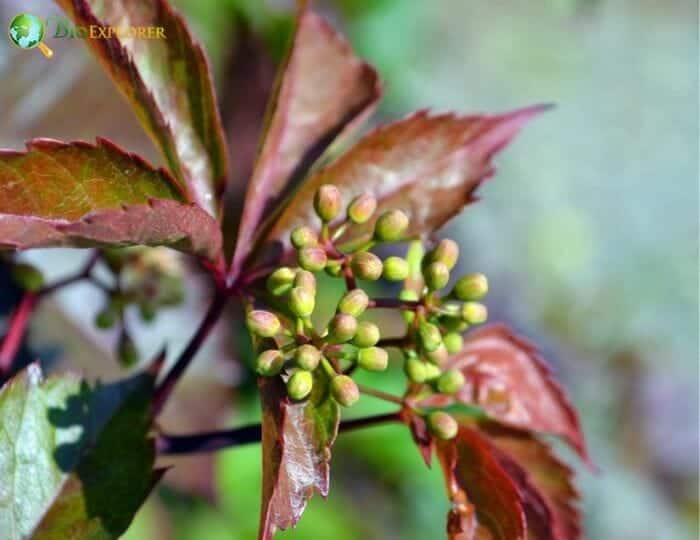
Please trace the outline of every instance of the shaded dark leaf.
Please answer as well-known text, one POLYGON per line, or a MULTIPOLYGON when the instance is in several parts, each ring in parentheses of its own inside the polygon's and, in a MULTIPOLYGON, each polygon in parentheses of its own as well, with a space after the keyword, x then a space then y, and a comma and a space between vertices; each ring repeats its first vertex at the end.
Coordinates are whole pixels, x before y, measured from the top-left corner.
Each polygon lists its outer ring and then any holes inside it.
POLYGON ((259 537, 263 540, 270 540, 277 530, 289 528, 297 523, 312 495, 317 492, 324 496, 328 494, 331 448, 337 435, 340 416, 339 407, 330 395, 327 382, 323 376, 316 376, 312 393, 306 401, 298 403, 291 402, 287 397, 286 387, 279 377, 259 379, 263 411, 262 423, 263 473, 263 499, 259 537))
POLYGON ((197 206, 188 204, 171 176, 164 170, 154 168, 138 156, 126 152, 104 139, 98 139, 95 145, 83 142, 65 143, 47 139, 37 139, 27 143, 27 152, 0 150, 0 248, 22 249, 48 246, 143 245, 167 245, 213 259, 220 257, 221 235, 216 222, 197 206))
POLYGON ((381 95, 378 76, 373 68, 356 57, 348 43, 324 19, 308 9, 303 1, 298 17, 295 35, 287 59, 278 76, 278 86, 268 109, 268 120, 260 152, 247 193, 231 273, 235 277, 254 246, 253 240, 259 233, 260 223, 295 183, 338 136, 352 130, 371 110, 381 95))
POLYGON ((468 382, 456 397, 464 403, 478 405, 493 419, 508 425, 529 430, 554 434, 562 437, 573 446, 584 460, 589 461, 578 417, 566 394, 553 378, 549 369, 534 346, 502 325, 489 325, 468 334, 462 351, 451 358, 449 367, 462 370, 468 382))
POLYGON ((165 0, 121 0, 106 2, 95 0, 56 0, 75 24, 83 26, 122 27, 127 26, 163 28, 165 39, 120 39, 116 35, 106 38, 85 40, 131 105, 145 129, 160 149, 173 173, 188 193, 188 201, 195 202, 212 214, 216 214, 219 197, 225 184, 227 171, 227 153, 209 68, 203 50, 190 33, 184 20, 165 0))
POLYGON ((0 440, 0 471, 5 486, 12 486, 9 495, 0 506, 0 529, 8 540, 27 538, 49 540, 70 538, 74 540, 99 538, 116 539, 126 530, 136 512, 160 477, 160 473, 153 470, 155 451, 149 432, 151 425, 150 400, 154 379, 153 374, 143 374, 121 382, 91 389, 77 377, 70 375, 51 377, 44 381, 39 366, 32 364, 0 389, 0 423, 3 427, 3 436, 0 440))

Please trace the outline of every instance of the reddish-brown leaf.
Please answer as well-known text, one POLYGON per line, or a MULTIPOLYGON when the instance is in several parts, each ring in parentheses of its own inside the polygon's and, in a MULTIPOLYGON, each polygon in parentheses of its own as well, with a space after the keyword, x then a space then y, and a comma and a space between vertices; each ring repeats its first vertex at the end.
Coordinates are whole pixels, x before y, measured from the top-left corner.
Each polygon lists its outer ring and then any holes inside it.
POLYGON ((195 202, 212 214, 216 214, 218 201, 226 180, 227 168, 227 151, 217 107, 210 71, 203 50, 190 33, 184 20, 165 0, 117 0, 106 2, 99 0, 56 0, 74 23, 81 26, 120 27, 130 26, 162 28, 166 39, 142 39, 111 37, 85 40, 131 105, 145 129, 162 152, 173 174, 187 190, 189 202, 195 202))
POLYGON ((463 424, 456 438, 449 441, 441 441, 436 444, 437 454, 442 466, 452 507, 448 515, 448 540, 471 540, 485 538, 496 540, 525 540, 527 528, 525 515, 517 486, 502 466, 490 443, 477 431, 463 424))
POLYGON ((331 448, 337 435, 340 416, 338 405, 330 396, 328 385, 320 376, 316 378, 311 396, 306 401, 298 403, 291 402, 286 395, 286 389, 280 378, 259 378, 263 412, 262 424, 263 472, 263 500, 259 536, 260 540, 270 540, 277 530, 289 528, 297 523, 312 495, 317 492, 324 496, 328 494, 331 448))
POLYGON ((321 17, 307 9, 303 1, 297 19, 297 27, 288 57, 278 76, 278 88, 269 106, 268 121, 260 152, 247 193, 231 273, 235 277, 254 246, 253 238, 258 234, 261 222, 288 191, 291 186, 305 174, 310 167, 336 137, 353 129, 369 114, 381 95, 379 80, 375 70, 355 56, 349 44, 321 17))
POLYGON ((480 426, 483 432, 487 434, 492 444, 502 452, 501 462, 519 486, 527 516, 528 529, 535 540, 579 540, 582 536, 581 517, 577 505, 580 496, 573 483, 574 472, 554 454, 548 445, 526 432, 488 423, 480 426))
POLYGON ((585 461, 589 461, 582 432, 577 414, 563 390, 553 378, 550 371, 535 346, 515 334, 504 325, 489 325, 470 333, 466 338, 463 350, 450 360, 450 367, 462 370, 468 382, 457 395, 459 401, 480 406, 492 419, 514 427, 558 435, 570 443, 585 461))
POLYGON ((166 171, 154 168, 138 156, 126 152, 107 140, 99 139, 95 145, 82 142, 65 143, 47 139, 37 139, 27 143, 27 152, 0 150, 0 248, 25 249, 35 247, 113 245, 167 245, 214 259, 220 256, 221 236, 217 223, 203 210, 186 202, 176 183, 166 171))
MULTIPOLYGON (((437 230, 451 218, 460 212, 464 205, 475 199, 475 192, 481 183, 493 174, 492 157, 508 143, 528 120, 542 111, 544 107, 536 106, 500 115, 486 116, 458 116, 451 114, 434 115, 426 111, 416 113, 403 120, 378 128, 365 137, 339 159, 312 175, 289 203, 266 237, 266 244, 281 243, 283 249, 289 248, 289 232, 300 224, 318 224, 313 207, 314 193, 321 184, 332 183, 339 187, 346 202, 365 191, 377 196, 379 204, 375 219, 383 210, 397 208, 407 213, 410 219, 409 235, 416 236, 437 230)), ((373 229, 374 221, 370 220, 365 226, 352 228, 348 234, 352 239, 366 237, 373 229)))
POLYGON ((428 429, 427 424, 424 418, 413 413, 408 409, 404 409, 401 413, 401 420, 408 425, 413 439, 417 446, 426 466, 430 468, 432 464, 432 457, 434 446, 434 440, 428 429))

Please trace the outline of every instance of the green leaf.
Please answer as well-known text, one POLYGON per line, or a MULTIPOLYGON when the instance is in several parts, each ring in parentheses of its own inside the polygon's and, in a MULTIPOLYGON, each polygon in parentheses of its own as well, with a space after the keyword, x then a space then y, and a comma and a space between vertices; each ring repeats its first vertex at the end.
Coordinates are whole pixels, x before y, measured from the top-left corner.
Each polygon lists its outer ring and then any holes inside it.
POLYGON ((328 495, 331 449, 337 435, 340 416, 339 407, 330 395, 327 381, 323 375, 316 375, 312 392, 307 400, 297 403, 288 400, 285 386, 280 377, 259 379, 263 411, 262 424, 263 476, 263 500, 259 536, 260 540, 270 540, 276 531, 294 526, 300 518, 308 501, 316 491, 323 496, 328 495))
POLYGON ((153 468, 155 453, 153 442, 149 437, 151 427, 150 398, 154 380, 151 374, 143 374, 124 381, 92 389, 77 377, 69 374, 43 379, 39 365, 32 364, 0 389, 0 474, 3 480, 0 502, 0 529, 7 540, 117 539, 124 531, 160 476, 153 468))
POLYGON ((109 141, 98 139, 95 145, 83 142, 66 143, 47 139, 37 139, 27 143, 27 152, 0 150, 0 248, 21 249, 52 246, 135 245, 167 245, 216 260, 221 252, 221 235, 216 221, 195 205, 188 204, 173 178, 164 170, 154 168, 140 157, 126 152, 109 141))
POLYGON ((196 203, 214 216, 217 212, 218 203, 226 181, 227 169, 227 151, 208 63, 201 46, 194 39, 182 17, 165 0, 119 0, 107 2, 100 0, 56 0, 76 25, 110 27, 154 27, 163 29, 166 39, 121 39, 116 36, 104 39, 84 39, 133 108, 137 117, 163 154, 172 172, 188 193, 188 201, 196 203))
POLYGON ((253 240, 259 233, 260 224, 298 181, 337 137, 352 132, 371 111, 381 95, 381 91, 378 75, 372 67, 358 59, 347 42, 324 19, 307 9, 305 1, 298 15, 295 35, 285 63, 280 70, 277 89, 268 106, 268 121, 260 152, 246 196, 231 273, 235 277, 254 246, 253 240))

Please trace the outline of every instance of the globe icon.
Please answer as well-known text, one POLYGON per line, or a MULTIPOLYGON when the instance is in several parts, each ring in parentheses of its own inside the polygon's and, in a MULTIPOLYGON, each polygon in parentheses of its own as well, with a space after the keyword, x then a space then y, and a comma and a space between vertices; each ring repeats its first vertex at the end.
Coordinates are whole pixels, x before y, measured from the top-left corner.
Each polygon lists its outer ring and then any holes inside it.
POLYGON ((44 23, 40 18, 34 15, 26 13, 22 13, 15 16, 10 23, 9 28, 9 36, 12 43, 16 46, 22 49, 30 49, 38 47, 47 58, 51 57, 53 53, 47 46, 42 43, 44 35, 44 23))

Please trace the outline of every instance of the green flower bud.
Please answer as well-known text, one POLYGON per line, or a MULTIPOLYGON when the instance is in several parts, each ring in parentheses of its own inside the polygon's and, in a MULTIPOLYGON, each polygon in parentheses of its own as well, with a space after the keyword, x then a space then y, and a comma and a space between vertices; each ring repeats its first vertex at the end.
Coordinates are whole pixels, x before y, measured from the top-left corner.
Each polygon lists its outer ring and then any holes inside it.
POLYGON ((314 295, 316 294, 316 290, 317 284, 315 276, 311 272, 304 270, 299 270, 296 272, 296 276, 293 283, 294 287, 299 287, 304 289, 308 292, 314 295))
POLYGON ((355 336, 358 326, 357 319, 353 316, 341 313, 336 315, 331 321, 329 327, 329 334, 333 342, 338 343, 343 343, 349 341, 355 336))
MULTIPOLYGON (((399 297, 400 300, 409 301, 417 301, 419 298, 418 294, 413 290, 409 289, 405 289, 400 292, 399 297)), ((415 318, 415 312, 411 310, 402 310, 402 316, 407 324, 412 324, 415 318)))
POLYGON ((391 256, 384 261, 383 274, 384 278, 390 281, 403 281, 408 277, 409 268, 407 261, 401 257, 391 256))
POLYGON ((339 214, 342 203, 342 198, 340 192, 336 186, 329 184, 321 185, 315 194, 314 203, 314 207, 317 214, 323 222, 330 222, 339 214))
POLYGON ((315 308, 315 295, 304 288, 300 287, 295 287, 290 291, 289 298, 289 306, 293 313, 298 317, 305 318, 310 316, 313 312, 315 308))
POLYGON ((409 224, 409 218, 402 210, 391 210, 382 214, 378 219, 375 226, 375 231, 374 235, 377 240, 383 242, 393 242, 401 239, 409 224))
POLYGON ((459 312, 456 316, 440 316, 440 322, 448 333, 460 333, 465 331, 468 329, 469 325, 461 319, 461 306, 459 312))
POLYGON ((485 275, 480 273, 474 273, 463 276, 457 281, 453 290, 453 295, 458 299, 464 301, 469 301, 478 300, 484 297, 488 291, 488 281, 485 275))
POLYGON ((450 276, 448 267, 444 263, 437 261, 428 265, 423 272, 426 284, 430 290, 437 290, 441 289, 447 285, 450 276))
POLYGON ((139 311, 141 319, 145 322, 152 322, 156 318, 157 314, 157 307, 152 301, 146 301, 139 304, 139 311))
POLYGON ((270 338, 276 335, 281 330, 281 324, 276 315, 268 311, 262 310, 254 310, 249 312, 246 318, 246 323, 248 328, 252 333, 262 337, 270 338))
POLYGON ((442 373, 440 367, 433 363, 428 362, 424 362, 425 376, 425 382, 432 382, 438 379, 442 373))
POLYGON ((384 371, 388 365, 388 353, 383 349, 379 347, 371 347, 367 348, 359 349, 357 360, 360 368, 370 371, 384 371))
POLYGON ((12 268, 12 277, 17 284, 24 289, 31 292, 35 292, 42 288, 44 284, 44 277, 40 270, 30 264, 24 263, 17 263, 12 268))
POLYGON ((368 252, 359 252, 352 256, 351 266, 354 276, 359 279, 371 281, 379 279, 382 275, 383 267, 381 259, 372 253, 368 252))
POLYGON ((450 332, 443 336, 443 341, 447 350, 448 354, 454 354, 462 350, 463 346, 463 338, 461 334, 457 332, 450 332))
POLYGON ((325 270, 326 274, 332 277, 339 277, 341 273, 342 269, 342 264, 337 261, 333 261, 329 260, 324 270, 325 270))
POLYGON ((427 374, 426 363, 417 357, 415 356, 409 356, 404 363, 404 371, 409 380, 415 383, 421 384, 426 382, 428 373, 427 374))
POLYGON ((357 330, 352 342, 356 346, 361 348, 372 347, 380 340, 380 331, 377 325, 368 321, 362 321, 358 323, 357 330))
POLYGON ((427 417, 427 422, 430 432, 436 437, 443 440, 448 440, 453 438, 457 435, 459 427, 457 421, 452 416, 445 412, 441 411, 437 411, 430 413, 427 417))
POLYGON ((447 266, 448 270, 452 270, 455 266, 459 256, 459 247, 456 242, 450 239, 442 239, 431 252, 428 258, 429 262, 434 262, 438 261, 441 262, 447 266))
POLYGON ((324 249, 317 247, 305 247, 298 251, 297 257, 299 265, 305 270, 313 272, 317 272, 323 270, 327 262, 327 257, 324 249))
POLYGON ((298 226, 292 230, 290 237, 291 242, 295 249, 301 249, 307 247, 315 247, 318 243, 318 238, 316 232, 307 226, 298 226))
POLYGON ((433 351, 427 352, 426 350, 425 355, 426 359, 437 366, 441 366, 445 364, 449 358, 449 354, 445 346, 442 342, 437 349, 433 351))
POLYGON ((437 381, 437 388, 440 393, 449 394, 453 394, 459 391, 465 385, 465 378, 462 372, 456 369, 452 369, 447 371, 440 376, 437 381))
POLYGON ((183 302, 185 297, 184 283, 181 276, 174 276, 162 276, 158 285, 159 290, 158 301, 161 305, 177 305, 183 302))
POLYGON ((259 354, 256 360, 256 370, 259 375, 264 376, 273 376, 280 373, 284 364, 284 357, 280 351, 275 349, 269 349, 271 350, 266 350, 259 354))
POLYGON ((321 353, 315 346, 308 344, 304 344, 297 348, 295 352, 295 361, 298 366, 304 370, 313 371, 318 367, 321 357, 321 353))
POLYGON ((289 292, 293 286, 295 278, 295 271, 288 267, 281 267, 268 276, 266 283, 268 291, 275 296, 280 296, 289 292))
POLYGON ((355 197, 348 207, 347 214, 351 222, 358 224, 364 224, 370 219, 376 210, 377 206, 377 200, 371 193, 365 193, 355 197))
POLYGON ((119 273, 123 267, 128 255, 128 251, 121 248, 106 248, 102 250, 102 259, 113 273, 119 273))
POLYGON ((108 305, 96 315, 95 320, 95 324, 98 328, 103 329, 108 329, 113 327, 116 323, 119 315, 117 310, 112 309, 111 305, 108 305))
POLYGON ((137 364, 140 359, 140 354, 134 342, 127 332, 122 332, 119 339, 117 350, 118 359, 122 367, 128 368, 137 364))
POLYGON ((345 407, 349 407, 355 404, 359 399, 360 395, 358 386, 353 380, 353 379, 346 375, 336 375, 332 380, 330 385, 331 393, 335 400, 341 405, 345 407))
POLYGON ((488 312, 486 306, 477 302, 465 302, 462 307, 462 317, 465 322, 472 325, 480 324, 486 322, 488 316, 488 312))
POLYGON ((425 351, 430 352, 437 350, 442 344, 442 337, 439 328, 432 323, 422 322, 419 326, 419 336, 422 346, 425 351))
POLYGON ((313 377, 311 372, 304 370, 296 370, 290 377, 287 382, 287 392, 289 397, 293 400, 304 400, 310 393, 313 386, 313 377))
POLYGON ((345 294, 338 304, 338 311, 358 318, 366 309, 369 303, 369 298, 365 291, 358 288, 359 289, 354 289, 345 294))

